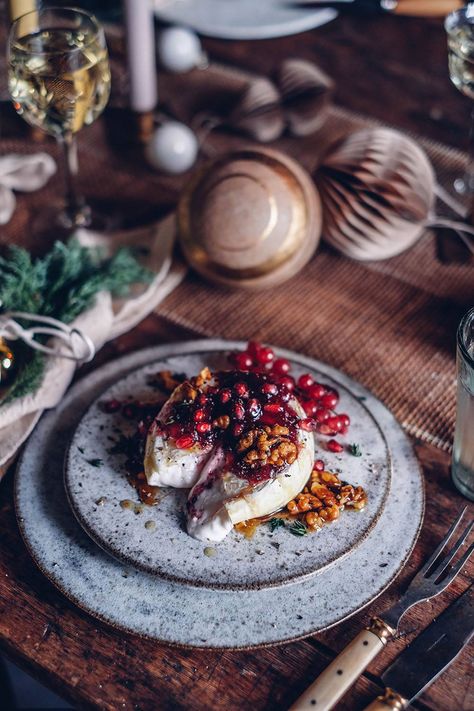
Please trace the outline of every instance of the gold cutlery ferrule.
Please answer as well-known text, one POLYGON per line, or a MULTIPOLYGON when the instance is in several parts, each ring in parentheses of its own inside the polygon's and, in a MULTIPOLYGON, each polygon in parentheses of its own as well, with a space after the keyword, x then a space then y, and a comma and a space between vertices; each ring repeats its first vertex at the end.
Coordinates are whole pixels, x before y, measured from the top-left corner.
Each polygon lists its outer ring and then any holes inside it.
POLYGON ((406 708, 407 704, 407 700, 402 697, 402 696, 392 689, 387 687, 383 696, 379 696, 377 700, 379 701, 392 711, 402 711, 406 708))
POLYGON ((386 644, 389 639, 394 635, 396 631, 392 628, 379 617, 373 617, 367 629, 374 634, 381 640, 383 644, 386 644))

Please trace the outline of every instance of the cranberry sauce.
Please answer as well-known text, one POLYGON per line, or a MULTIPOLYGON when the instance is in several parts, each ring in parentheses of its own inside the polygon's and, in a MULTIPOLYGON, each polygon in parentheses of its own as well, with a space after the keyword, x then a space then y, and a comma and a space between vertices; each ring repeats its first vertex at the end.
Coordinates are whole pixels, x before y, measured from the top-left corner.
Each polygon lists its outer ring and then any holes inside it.
POLYGON ((234 370, 215 373, 203 382, 201 376, 184 383, 164 421, 159 424, 164 436, 173 439, 179 448, 187 449, 197 446, 204 448, 220 443, 226 453, 228 468, 253 484, 269 479, 295 460, 298 454, 298 427, 300 419, 290 403, 292 394, 279 377, 267 372, 249 372, 234 370))

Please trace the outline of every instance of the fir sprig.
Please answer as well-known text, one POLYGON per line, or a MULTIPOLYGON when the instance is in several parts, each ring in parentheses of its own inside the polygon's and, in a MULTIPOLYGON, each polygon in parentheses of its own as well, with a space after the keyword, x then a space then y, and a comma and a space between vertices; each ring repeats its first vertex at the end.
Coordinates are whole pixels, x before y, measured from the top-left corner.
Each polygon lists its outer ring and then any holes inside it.
MULTIPOLYGON (((50 316, 68 324, 92 305, 97 293, 107 290, 114 296, 126 296, 132 284, 150 282, 153 274, 140 265, 131 250, 122 248, 109 258, 105 258, 102 250, 83 247, 75 239, 66 244, 59 242, 42 258, 33 260, 27 250, 11 246, 6 257, 0 257, 0 312, 14 310, 50 316)), ((46 360, 44 355, 19 343, 15 345, 15 356, 19 366, 14 383, 3 399, 2 404, 36 390, 42 379, 46 360)))

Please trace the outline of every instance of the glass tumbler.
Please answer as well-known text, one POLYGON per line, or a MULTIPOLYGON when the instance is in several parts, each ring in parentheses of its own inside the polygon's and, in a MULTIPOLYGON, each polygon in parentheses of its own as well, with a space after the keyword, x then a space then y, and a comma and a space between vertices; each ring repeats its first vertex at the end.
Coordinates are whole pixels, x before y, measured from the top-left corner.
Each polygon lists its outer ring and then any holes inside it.
POLYGON ((458 490, 467 498, 474 501, 474 307, 464 317, 459 326, 457 334, 457 410, 452 463, 452 475, 453 481, 458 490))

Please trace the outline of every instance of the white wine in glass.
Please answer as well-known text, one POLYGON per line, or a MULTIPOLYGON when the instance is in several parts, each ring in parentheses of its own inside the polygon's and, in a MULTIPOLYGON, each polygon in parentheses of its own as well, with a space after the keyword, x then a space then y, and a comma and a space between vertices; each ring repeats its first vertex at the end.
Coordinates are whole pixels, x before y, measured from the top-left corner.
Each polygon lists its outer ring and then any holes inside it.
POLYGON ((16 111, 30 124, 57 138, 64 145, 66 180, 66 208, 58 215, 60 224, 66 228, 91 225, 92 219, 91 211, 77 190, 76 179, 78 168, 75 136, 84 126, 92 123, 104 110, 110 94, 110 72, 107 49, 103 30, 94 17, 80 10, 59 8, 49 8, 29 13, 19 18, 13 23, 10 34, 8 50, 9 70, 9 90, 16 111))

